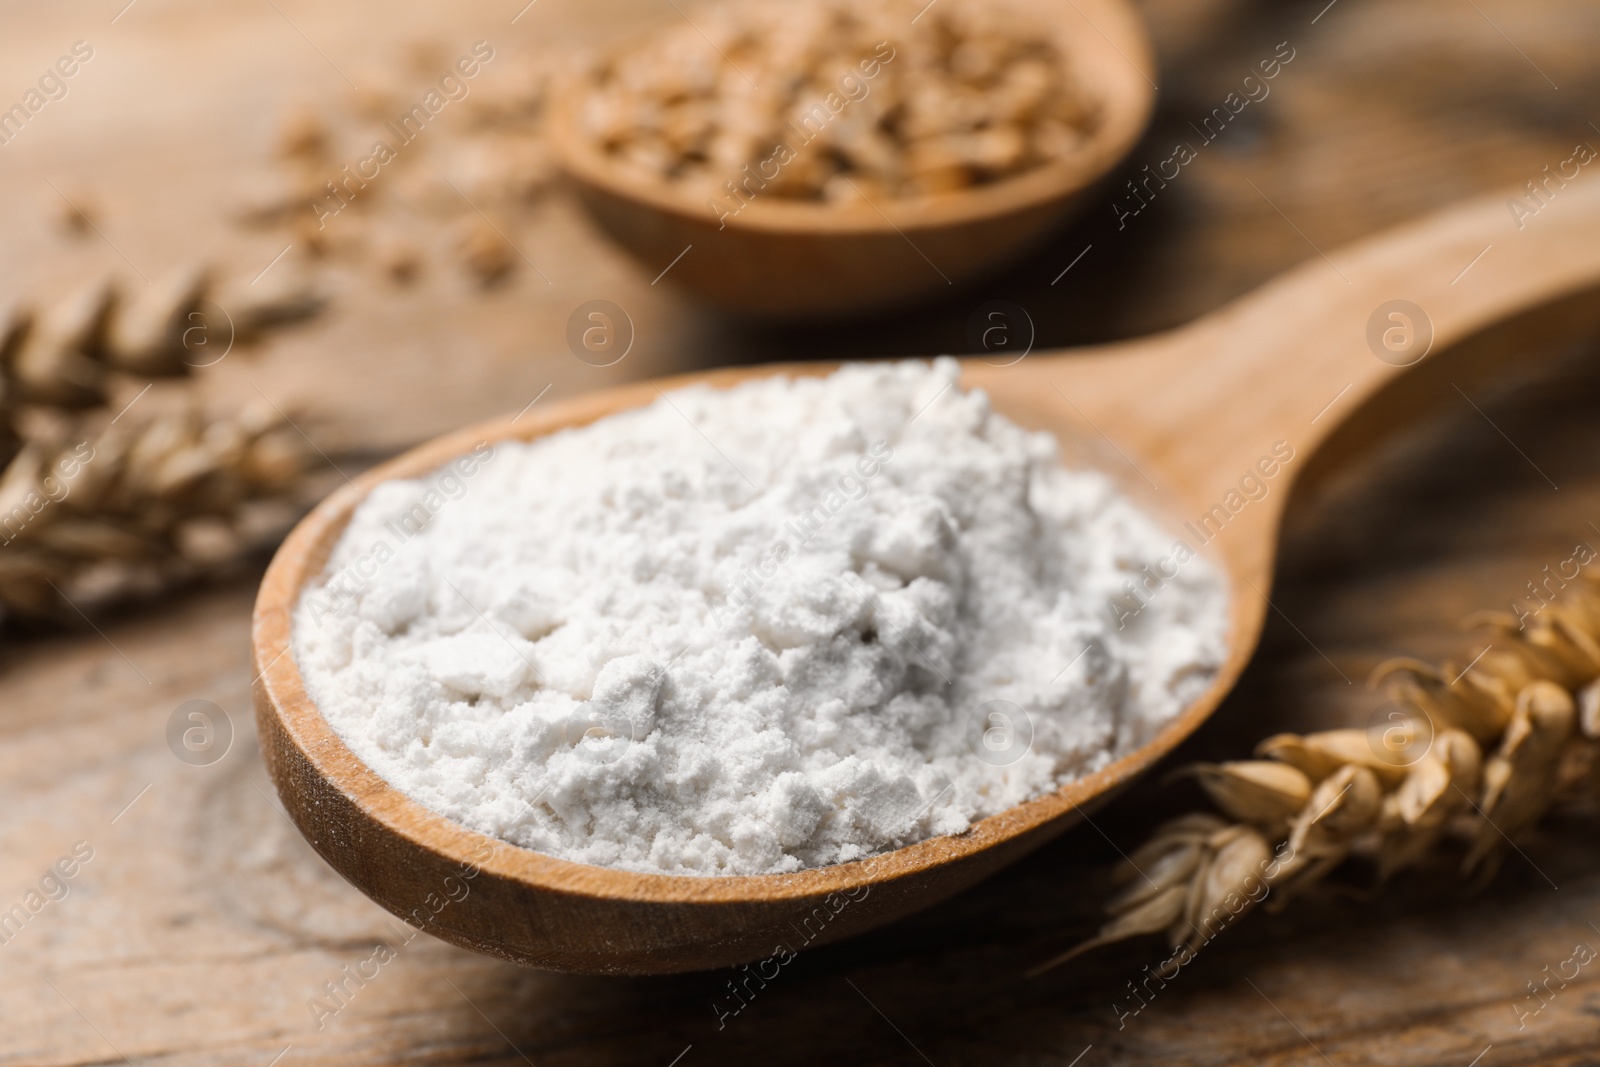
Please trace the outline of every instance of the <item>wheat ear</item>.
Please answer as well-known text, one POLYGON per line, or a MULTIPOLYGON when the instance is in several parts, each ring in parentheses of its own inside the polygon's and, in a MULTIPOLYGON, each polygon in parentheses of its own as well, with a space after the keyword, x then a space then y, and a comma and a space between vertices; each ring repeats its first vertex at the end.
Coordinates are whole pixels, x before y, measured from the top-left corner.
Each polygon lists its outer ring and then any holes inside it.
POLYGON ((1193 766, 1180 773, 1194 776, 1221 814, 1188 814, 1160 826, 1119 875, 1128 885, 1105 906, 1110 918, 1094 937, 1035 969, 1037 974, 1092 948, 1142 935, 1164 933, 1175 950, 1191 953, 1217 932, 1216 915, 1232 921, 1270 895, 1270 909, 1280 908, 1352 855, 1373 861, 1380 882, 1429 855, 1447 835, 1466 841, 1462 872, 1480 884, 1492 877, 1515 839, 1565 796, 1598 792, 1600 769, 1600 580, 1582 571, 1534 616, 1482 611, 1462 621, 1465 627, 1488 629, 1490 645, 1466 666, 1399 658, 1378 666, 1371 681, 1397 703, 1416 710, 1386 727, 1271 736, 1256 746, 1255 759, 1193 766))
POLYGON ((153 401, 112 414, 109 403, 127 378, 186 377, 224 344, 317 312, 322 298, 299 281, 239 290, 220 315, 200 311, 213 289, 209 272, 196 267, 144 288, 126 300, 110 280, 99 279, 33 309, 19 303, 0 313, 0 617, 76 619, 82 611, 228 569, 247 553, 279 539, 297 512, 291 498, 309 468, 311 449, 271 404, 224 416, 203 416, 187 383, 177 387, 187 403, 176 410, 153 401))

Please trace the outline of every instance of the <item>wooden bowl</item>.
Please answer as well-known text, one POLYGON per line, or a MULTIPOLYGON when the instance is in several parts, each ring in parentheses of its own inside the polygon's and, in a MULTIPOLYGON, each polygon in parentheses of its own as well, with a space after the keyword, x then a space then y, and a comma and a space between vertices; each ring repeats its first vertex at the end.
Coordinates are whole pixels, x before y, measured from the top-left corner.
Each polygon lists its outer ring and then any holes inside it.
POLYGON ((652 276, 671 265, 667 280, 731 310, 766 317, 833 316, 860 312, 925 296, 978 276, 1020 256, 1084 206, 1094 186, 1138 142, 1154 103, 1154 62, 1143 24, 1127 0, 1006 0, 1054 31, 1081 84, 1101 99, 1101 122, 1078 156, 970 190, 916 198, 875 197, 872 202, 837 206, 757 196, 722 226, 705 201, 664 182, 646 181, 615 165, 579 129, 580 108, 592 86, 585 73, 567 80, 554 95, 547 131, 555 156, 602 230, 638 258, 652 276))
POLYGON ((1418 360, 1450 357, 1444 350, 1513 315, 1552 319, 1554 301, 1596 319, 1593 291, 1600 287, 1600 182, 1568 188, 1527 230, 1508 239, 1503 197, 1488 197, 1303 265, 1237 302, 1176 331, 1099 348, 1033 355, 1012 367, 965 361, 962 383, 987 390, 996 409, 1031 428, 1050 428, 1076 463, 1090 458, 1143 497, 1178 537, 1198 538, 1185 521, 1218 528, 1198 545, 1227 576, 1231 601, 1228 657, 1208 690, 1145 744, 1096 773, 973 825, 967 833, 931 839, 863 861, 781 875, 702 877, 631 873, 567 862, 494 840, 434 813, 389 786, 349 750, 307 695, 290 643, 291 616, 303 586, 320 574, 356 506, 383 480, 421 476, 485 440, 529 439, 654 401, 658 390, 700 381, 721 388, 761 374, 821 374, 823 366, 739 368, 625 386, 547 406, 439 439, 363 475, 324 501, 288 537, 266 572, 253 617, 254 700, 264 759, 288 813, 318 852, 352 883, 391 911, 444 939, 515 961, 557 970, 633 974, 685 971, 753 961, 846 937, 927 906, 973 884, 1063 831, 1170 751, 1214 711, 1251 656, 1268 609, 1279 519, 1292 482, 1344 418, 1418 360), (1269 480, 1267 494, 1241 493, 1241 476, 1269 480))

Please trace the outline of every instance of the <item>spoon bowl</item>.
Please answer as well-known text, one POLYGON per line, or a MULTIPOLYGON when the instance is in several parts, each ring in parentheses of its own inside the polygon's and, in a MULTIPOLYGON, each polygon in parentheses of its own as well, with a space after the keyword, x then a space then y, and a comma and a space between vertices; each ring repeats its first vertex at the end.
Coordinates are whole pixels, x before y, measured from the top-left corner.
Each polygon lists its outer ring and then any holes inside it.
POLYGON ((1168 334, 1095 348, 1035 354, 1009 367, 965 360, 962 385, 987 390, 997 410, 1026 426, 1055 432, 1068 461, 1101 465, 1225 574, 1232 595, 1228 657, 1207 691, 1141 747, 1091 775, 977 823, 965 834, 933 838, 861 861, 781 875, 702 877, 634 873, 570 863, 494 840, 432 812, 388 785, 349 751, 307 694, 291 645, 291 617, 302 588, 321 573, 354 508, 383 480, 422 476, 484 441, 527 440, 655 401, 657 391, 702 382, 721 388, 761 375, 825 373, 825 365, 738 368, 634 384, 576 398, 435 440, 361 476, 320 504, 286 539, 264 577, 253 618, 254 699, 264 758, 287 811, 318 852, 357 887, 394 913, 443 939, 521 963, 562 971, 633 974, 690 971, 753 961, 859 933, 955 894, 1061 833, 1172 750, 1211 714, 1245 668, 1268 614, 1279 517, 1291 483, 1339 422, 1405 369, 1499 322, 1600 287, 1600 184, 1570 187, 1521 233, 1510 226, 1502 197, 1474 201, 1296 268, 1233 304, 1168 334))
POLYGON ((1005 0, 1052 32, 1079 82, 1101 102, 1099 124, 1075 156, 967 190, 913 198, 874 197, 870 203, 828 204, 755 195, 736 213, 720 219, 701 195, 634 175, 606 156, 582 130, 581 111, 594 85, 585 71, 556 89, 549 117, 548 138, 556 158, 599 227, 655 273, 723 307, 757 316, 790 317, 852 314, 925 296, 984 273, 1028 250, 1083 206, 1092 188, 1135 144, 1148 121, 1154 102, 1154 60, 1142 22, 1127 0, 1005 0))

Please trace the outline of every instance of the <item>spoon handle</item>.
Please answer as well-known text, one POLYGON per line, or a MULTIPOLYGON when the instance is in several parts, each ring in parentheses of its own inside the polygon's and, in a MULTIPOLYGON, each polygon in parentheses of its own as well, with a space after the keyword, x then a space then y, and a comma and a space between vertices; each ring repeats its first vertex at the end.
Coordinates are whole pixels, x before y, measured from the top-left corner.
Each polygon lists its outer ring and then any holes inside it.
POLYGON ((1451 377, 1466 368, 1461 343, 1501 321, 1532 312, 1534 321, 1562 317, 1574 309, 1600 316, 1600 302, 1581 297, 1600 285, 1600 180, 1578 180, 1558 188, 1552 178, 1540 204, 1526 191, 1474 199, 1382 234, 1313 258, 1230 304, 1172 332, 1119 344, 1036 355, 1009 369, 972 366, 974 382, 997 393, 1030 394, 1091 434, 1099 432, 1154 485, 1178 495, 1182 514, 1199 515, 1234 490, 1263 457, 1292 453, 1269 498, 1240 516, 1264 545, 1258 562, 1268 568, 1284 489, 1326 437, 1378 390, 1420 363, 1449 360, 1440 375, 1419 375, 1433 392, 1451 392, 1451 377))

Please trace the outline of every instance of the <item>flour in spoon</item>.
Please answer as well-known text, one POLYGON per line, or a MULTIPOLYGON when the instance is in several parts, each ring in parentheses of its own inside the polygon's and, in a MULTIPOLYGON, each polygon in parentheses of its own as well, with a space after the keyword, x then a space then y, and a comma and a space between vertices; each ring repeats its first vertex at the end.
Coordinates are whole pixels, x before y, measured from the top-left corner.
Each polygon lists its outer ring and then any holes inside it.
POLYGON ((381 484, 357 510, 322 575, 299 600, 292 645, 310 695, 353 752, 399 791, 470 828, 569 861, 644 872, 726 876, 787 872, 857 859, 968 826, 1102 767, 1141 744, 1207 686, 1225 655, 1226 595, 1216 570, 1125 498, 1101 472, 1062 468, 1051 436, 1027 432, 992 410, 984 393, 959 390, 954 360, 849 366, 827 378, 767 379, 720 391, 700 386, 666 394, 649 406, 527 443, 485 444, 427 478, 381 484))

